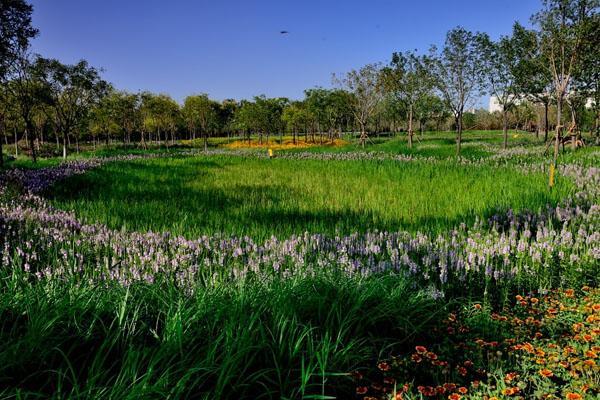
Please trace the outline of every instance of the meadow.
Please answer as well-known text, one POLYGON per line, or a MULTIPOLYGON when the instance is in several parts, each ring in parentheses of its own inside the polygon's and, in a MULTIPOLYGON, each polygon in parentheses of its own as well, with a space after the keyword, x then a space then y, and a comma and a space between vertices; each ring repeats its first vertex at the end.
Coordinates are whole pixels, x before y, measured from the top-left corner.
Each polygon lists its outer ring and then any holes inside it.
POLYGON ((461 223, 472 224, 476 217, 485 219, 511 208, 516 212, 528 209, 536 211, 547 204, 555 204, 570 193, 574 187, 562 178, 552 192, 547 189, 547 177, 542 174, 525 175, 511 168, 484 166, 474 168, 451 161, 438 163, 359 160, 355 161, 339 161, 268 159, 228 156, 195 157, 178 157, 111 163, 82 175, 75 176, 55 187, 50 196, 54 205, 65 210, 71 210, 88 222, 102 222, 114 229, 125 228, 136 231, 166 231, 190 238, 221 233, 264 240, 274 235, 281 238, 306 232, 344 235, 372 230, 398 231, 402 230, 440 233, 461 223))
POLYGON ((375 138, 365 151, 349 139, 347 145, 279 150, 271 160, 263 149, 229 149, 215 140, 207 153, 187 142, 167 149, 138 150, 109 148, 83 153, 62 163, 51 158, 35 166, 18 158, 0 176, 0 398, 362 399, 374 400, 404 399, 597 398, 599 391, 597 356, 600 351, 600 298, 597 288, 600 271, 600 171, 596 148, 562 154, 554 187, 548 188, 549 160, 533 137, 517 137, 509 150, 501 151, 497 133, 467 133, 464 158, 454 158, 450 134, 428 134, 410 150, 402 138, 375 138))

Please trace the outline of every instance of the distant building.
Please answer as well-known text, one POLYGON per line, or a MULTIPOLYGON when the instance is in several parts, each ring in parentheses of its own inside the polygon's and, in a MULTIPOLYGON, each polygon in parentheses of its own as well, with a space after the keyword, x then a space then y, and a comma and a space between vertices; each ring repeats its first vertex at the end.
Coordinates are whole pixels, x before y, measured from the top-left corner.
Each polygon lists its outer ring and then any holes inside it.
MULTIPOLYGON (((501 112, 502 110, 502 106, 499 102, 497 97, 495 96, 490 96, 488 110, 491 113, 497 112, 501 112)), ((588 109, 592 108, 594 104, 594 99, 592 98, 588 98, 585 105, 585 108, 588 109)), ((522 102, 525 97, 526 96, 517 96, 517 99, 515 100, 515 104, 518 105, 522 102)))
MULTIPOLYGON (((491 113, 497 112, 501 112, 502 110, 502 106, 499 102, 497 96, 491 96, 489 101, 489 105, 488 110, 491 113)), ((515 100, 515 104, 519 105, 521 101, 519 97, 515 100)), ((511 99, 514 96, 510 96, 511 99)))

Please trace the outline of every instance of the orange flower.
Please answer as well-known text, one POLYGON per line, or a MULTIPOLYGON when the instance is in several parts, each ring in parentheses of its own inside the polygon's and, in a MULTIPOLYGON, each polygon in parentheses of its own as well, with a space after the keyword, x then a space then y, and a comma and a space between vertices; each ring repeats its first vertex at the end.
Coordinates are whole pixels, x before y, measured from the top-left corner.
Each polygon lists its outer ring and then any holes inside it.
POLYGON ((474 307, 476 310, 481 310, 482 307, 481 304, 475 304, 474 307))
POLYGON ((523 296, 519 295, 515 295, 517 296, 515 297, 517 301, 521 301, 523 300, 523 296))
POLYGON ((514 372, 506 374, 506 375, 504 379, 505 382, 508 383, 514 380, 514 379, 518 377, 518 374, 514 372))
POLYGON ((582 396, 580 394, 571 392, 569 393, 567 393, 566 398, 568 400, 581 400, 582 398, 582 396))
POLYGON ((539 301, 539 299, 535 298, 531 298, 531 300, 530 300, 532 304, 537 304, 539 301))
POLYGON ((459 387, 458 390, 458 392, 462 394, 466 394, 468 393, 468 389, 465 387, 459 387))
POLYGON ((366 394, 368 390, 369 389, 365 386, 360 386, 356 388, 356 393, 359 395, 366 394))
POLYGON ((590 359, 591 360, 585 360, 583 363, 585 366, 592 367, 596 365, 595 361, 590 359))
POLYGON ((442 386, 448 391, 452 391, 455 390, 457 385, 453 383, 446 383, 442 386))
POLYGON ((516 394, 521 390, 517 387, 513 387, 511 388, 506 388, 502 390, 502 394, 507 396, 511 396, 516 394))
POLYGON ((588 350, 585 355, 587 355, 585 356, 592 359, 596 359, 597 358, 597 354, 596 352, 592 350, 588 350))
POLYGON ((427 352, 427 348, 423 346, 416 346, 415 349, 417 352, 418 353, 423 354, 427 352))
POLYGON ((593 310, 596 311, 600 311, 600 304, 594 304, 592 307, 593 310))
POLYGON ((381 362, 378 364, 378 368, 382 371, 388 371, 392 368, 391 367, 387 362, 381 362))
POLYGON ((451 400, 459 400, 463 397, 462 396, 456 393, 454 393, 450 395, 449 394, 448 399, 451 400))
POLYGON ((547 378, 552 377, 554 375, 552 371, 548 369, 544 368, 545 369, 541 369, 539 372, 540 375, 547 378))
POLYGON ((574 295, 574 290, 572 289, 569 289, 565 290, 565 295, 568 297, 573 297, 574 295))

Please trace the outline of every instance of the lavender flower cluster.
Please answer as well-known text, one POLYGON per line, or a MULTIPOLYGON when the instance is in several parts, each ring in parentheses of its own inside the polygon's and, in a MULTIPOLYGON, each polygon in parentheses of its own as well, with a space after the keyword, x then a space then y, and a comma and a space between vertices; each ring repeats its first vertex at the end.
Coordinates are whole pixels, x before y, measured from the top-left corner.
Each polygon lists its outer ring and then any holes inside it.
MULTIPOLYGON (((470 227, 461 226, 443 235, 433 236, 403 232, 372 232, 333 237, 307 233, 282 240, 274 237, 260 244, 248 237, 205 236, 192 240, 162 232, 131 232, 112 230, 101 224, 84 224, 72 213, 53 208, 38 193, 53 182, 69 175, 80 173, 109 161, 137 159, 142 156, 122 156, 101 160, 96 159, 63 164, 56 168, 33 171, 10 171, 10 179, 20 179, 26 192, 20 196, 0 199, 0 268, 11 270, 28 280, 59 280, 73 278, 99 283, 112 282, 127 286, 137 283, 174 282, 183 289, 192 292, 202 285, 249 279, 267 280, 294 277, 304 277, 327 272, 364 276, 389 271, 408 276, 418 285, 430 288, 430 292, 440 297, 448 287, 464 287, 483 284, 508 285, 523 279, 533 280, 541 286, 548 285, 550 280, 568 276, 564 271, 584 277, 598 277, 600 261, 600 169, 572 165, 561 167, 561 173, 572 178, 578 189, 577 193, 558 207, 548 207, 544 212, 499 215, 470 227)), ((540 167, 530 166, 529 171, 537 171, 540 167)))

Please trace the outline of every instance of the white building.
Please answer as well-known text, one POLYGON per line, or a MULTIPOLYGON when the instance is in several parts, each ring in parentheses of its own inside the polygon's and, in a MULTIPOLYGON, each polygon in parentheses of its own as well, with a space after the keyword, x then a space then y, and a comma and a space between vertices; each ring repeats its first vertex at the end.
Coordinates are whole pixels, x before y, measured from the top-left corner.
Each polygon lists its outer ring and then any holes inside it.
MULTIPOLYGON (((502 106, 499 102, 497 97, 495 96, 490 96, 488 110, 491 113, 497 112, 501 112, 502 110, 502 106)), ((594 99, 592 98, 588 98, 585 105, 585 108, 588 109, 592 108, 594 104, 594 99)), ((515 101, 515 105, 519 105, 524 97, 525 96, 518 96, 518 97, 515 101)))
MULTIPOLYGON (((489 100, 489 104, 488 111, 491 113, 497 112, 501 112, 502 110, 502 106, 499 102, 497 96, 491 96, 489 100)), ((521 100, 518 97, 515 101, 516 105, 520 104, 521 100)), ((514 96, 510 96, 511 98, 514 96)))

